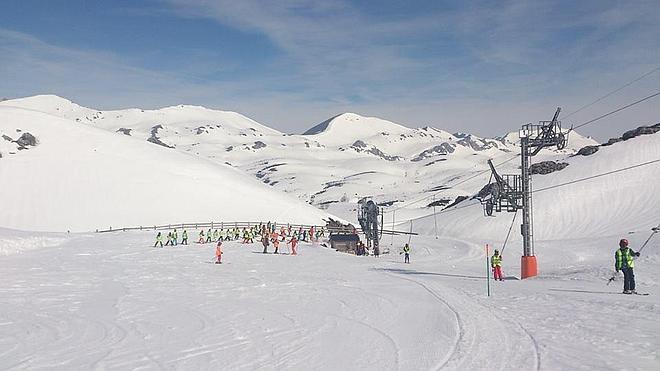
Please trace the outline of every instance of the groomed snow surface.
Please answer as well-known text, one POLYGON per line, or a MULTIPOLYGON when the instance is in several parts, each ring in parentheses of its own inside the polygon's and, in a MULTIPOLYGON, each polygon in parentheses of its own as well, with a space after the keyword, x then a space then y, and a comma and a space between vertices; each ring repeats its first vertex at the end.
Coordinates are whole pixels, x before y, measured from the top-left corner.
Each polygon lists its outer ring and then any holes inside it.
MULTIPOLYGON (((404 264, 398 248, 408 240, 384 240, 385 245, 392 243, 392 253, 377 258, 346 255, 318 245, 302 243, 298 256, 262 254, 260 244, 225 243, 224 265, 213 264, 213 244, 153 248, 153 232, 117 232, 109 234, 58 235, 59 246, 20 249, 0 258, 0 363, 3 369, 90 369, 367 370, 431 370, 436 369, 487 370, 655 370, 660 366, 659 339, 659 239, 651 243, 637 263, 638 291, 651 292, 650 296, 619 295, 621 281, 606 285, 618 236, 547 242, 538 253, 542 277, 521 281, 512 278, 491 284, 492 297, 486 297, 485 253, 482 245, 455 239, 413 237, 412 264, 404 264)), ((519 248, 513 246, 504 251, 504 274, 518 275, 510 265, 519 258, 519 248)), ((25 239, 26 235, 2 229, 2 241, 25 239)), ((646 230, 628 236, 634 248, 649 236, 646 230)), ((34 234, 35 242, 45 236, 34 234)))

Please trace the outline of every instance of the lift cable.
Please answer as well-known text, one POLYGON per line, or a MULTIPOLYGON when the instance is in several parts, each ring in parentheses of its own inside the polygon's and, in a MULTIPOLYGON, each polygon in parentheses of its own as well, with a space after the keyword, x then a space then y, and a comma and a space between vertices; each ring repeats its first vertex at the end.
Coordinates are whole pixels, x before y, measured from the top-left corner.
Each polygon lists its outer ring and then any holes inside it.
POLYGON ((656 72, 656 71, 660 71, 660 66, 653 69, 640 76, 635 79, 630 81, 616 89, 606 94, 590 103, 585 105, 574 111, 564 116, 564 120, 565 119, 605 99, 616 93, 656 72))

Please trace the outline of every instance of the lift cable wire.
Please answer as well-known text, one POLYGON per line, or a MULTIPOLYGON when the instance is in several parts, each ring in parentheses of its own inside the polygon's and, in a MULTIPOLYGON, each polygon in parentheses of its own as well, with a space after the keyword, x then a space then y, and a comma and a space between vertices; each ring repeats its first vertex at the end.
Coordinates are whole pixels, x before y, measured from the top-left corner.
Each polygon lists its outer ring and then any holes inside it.
POLYGON ((636 168, 649 165, 660 162, 660 159, 656 159, 650 161, 610 171, 571 181, 550 186, 538 189, 532 191, 532 193, 535 193, 544 191, 569 185, 596 178, 636 168))
POLYGON ((660 67, 656 67, 642 75, 631 81, 630 81, 616 89, 606 94, 592 102, 583 106, 576 110, 564 116, 564 120, 565 119, 587 108, 592 106, 597 103, 611 96, 616 93, 656 72, 656 71, 660 71, 660 67))
POLYGON ((517 209, 513 216, 511 224, 506 236, 501 252, 502 255, 506 247, 513 227, 516 219, 517 213, 517 209))
MULTIPOLYGON (((650 161, 606 172, 579 179, 546 187, 531 191, 533 193, 540 192, 573 184, 608 175, 625 171, 632 169, 641 167, 649 165, 656 163, 660 163, 660 159, 656 159, 650 161)), ((436 214, 442 214, 481 204, 480 202, 470 203, 471 204, 459 205, 455 206, 450 209, 444 209, 436 214)), ((430 214, 406 220, 401 223, 403 223, 414 220, 418 220, 426 218, 431 216, 434 214, 430 214)))
POLYGON ((660 95, 660 91, 650 95, 631 103, 604 114, 593 119, 585 122, 570 129, 573 130, 580 128, 597 121, 628 108, 660 95))

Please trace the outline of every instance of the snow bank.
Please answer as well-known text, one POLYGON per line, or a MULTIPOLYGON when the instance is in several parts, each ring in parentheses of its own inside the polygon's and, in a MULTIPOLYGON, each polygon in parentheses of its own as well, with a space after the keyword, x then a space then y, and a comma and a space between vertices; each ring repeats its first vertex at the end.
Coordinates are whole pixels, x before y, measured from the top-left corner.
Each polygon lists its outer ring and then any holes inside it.
POLYGON ((66 236, 53 234, 37 234, 13 230, 4 228, 0 228, 0 256, 4 256, 21 253, 26 251, 43 248, 55 247, 60 245, 67 240, 66 236))

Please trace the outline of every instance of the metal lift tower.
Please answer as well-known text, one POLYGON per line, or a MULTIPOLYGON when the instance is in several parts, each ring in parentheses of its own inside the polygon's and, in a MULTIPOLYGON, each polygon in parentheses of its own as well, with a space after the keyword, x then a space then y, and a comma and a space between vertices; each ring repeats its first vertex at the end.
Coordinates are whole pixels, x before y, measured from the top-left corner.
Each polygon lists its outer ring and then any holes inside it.
POLYGON ((537 262, 534 249, 532 201, 532 191, 530 167, 531 158, 540 152, 543 148, 555 146, 560 150, 566 147, 567 137, 562 131, 561 122, 557 120, 561 109, 557 108, 552 121, 541 121, 536 125, 531 123, 522 126, 520 131, 521 155, 521 174, 499 176, 491 160, 489 163, 495 182, 490 188, 490 195, 482 201, 487 215, 491 216, 494 211, 499 212, 503 211, 514 212, 522 209, 522 219, 521 232, 523 240, 523 254, 521 260, 521 278, 524 279, 538 275, 537 262))
POLYGON ((374 256, 380 256, 379 242, 383 232, 383 215, 382 211, 374 201, 367 198, 363 198, 358 202, 360 206, 358 209, 358 220, 367 242, 367 248, 373 248, 374 256))

